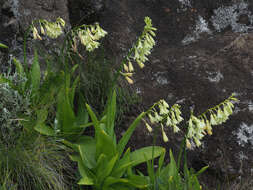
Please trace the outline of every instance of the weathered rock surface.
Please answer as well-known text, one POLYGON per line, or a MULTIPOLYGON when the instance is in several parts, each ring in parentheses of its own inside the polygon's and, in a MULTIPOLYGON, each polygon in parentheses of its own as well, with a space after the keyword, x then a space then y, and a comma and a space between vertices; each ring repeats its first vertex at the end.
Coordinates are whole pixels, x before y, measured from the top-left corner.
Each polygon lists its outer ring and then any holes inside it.
MULTIPOLYGON (((213 177, 220 177, 221 181, 226 178, 235 179, 239 176, 249 175, 253 173, 253 100, 253 53, 252 46, 253 42, 252 23, 252 2, 246 4, 241 1, 170 1, 131 1, 123 0, 108 3, 101 17, 101 21, 104 27, 109 33, 109 46, 115 55, 123 55, 142 30, 144 16, 150 16, 157 30, 157 44, 146 67, 141 71, 137 72, 135 86, 136 92, 140 93, 146 106, 150 106, 154 102, 162 98, 166 99, 172 104, 176 102, 182 104, 185 114, 189 113, 189 107, 195 106, 195 113, 200 113, 222 101, 235 92, 240 101, 236 106, 235 113, 226 124, 216 127, 212 136, 205 139, 203 148, 189 152, 191 163, 197 169, 205 165, 210 165, 209 174, 213 177), (216 22, 225 13, 229 15, 223 22, 216 22), (187 36, 195 39, 183 43, 187 36)), ((139 147, 141 143, 150 144, 151 138, 141 128, 133 140, 139 147)), ((181 137, 172 135, 167 146, 177 149, 181 137)))
MULTIPOLYGON (((59 17, 63 18, 66 22, 66 26, 70 26, 69 19, 69 14, 67 0, 4 0, 0 2, 0 42, 1 42, 9 46, 12 54, 22 59, 23 53, 23 48, 22 50, 24 33, 33 20, 40 19, 45 19, 49 21, 55 21, 59 17)), ((32 51, 31 46, 28 38, 28 57, 32 58, 32 51)), ((47 45, 51 43, 47 41, 47 45)))
POLYGON ((99 17, 100 14, 103 10, 105 6, 105 1, 103 0, 68 0, 68 4, 70 16, 70 21, 72 25, 72 26, 79 25, 82 23, 90 24, 98 21, 99 17))
MULTIPOLYGON (((20 30, 34 19, 41 18, 52 20, 60 16, 73 25, 98 21, 109 34, 106 38, 106 51, 117 58, 118 63, 143 29, 145 16, 149 16, 157 30, 157 45, 144 69, 136 72, 134 88, 141 95, 146 107, 158 100, 163 98, 172 104, 176 102, 182 105, 185 114, 189 114, 189 107, 195 107, 195 112, 200 113, 220 102, 233 93, 236 93, 240 101, 236 106, 236 112, 226 124, 216 127, 212 136, 205 139, 204 147, 200 149, 189 152, 189 158, 193 167, 197 169, 207 164, 210 166, 209 173, 212 178, 220 177, 222 181, 227 177, 232 179, 253 173, 253 35, 253 18, 252 14, 253 8, 253 2, 248 0, 246 4, 240 0, 207 0, 203 1, 195 0, 142 0, 134 1, 127 0, 93 1, 87 0, 81 1, 67 0, 10 0, 6 1, 0 0, 0 41, 14 47, 22 43, 20 30)), ((132 141, 137 147, 146 144, 151 144, 151 138, 143 128, 139 128, 132 141)), ((165 146, 175 149, 179 149, 180 136, 170 135, 170 142, 165 146)))

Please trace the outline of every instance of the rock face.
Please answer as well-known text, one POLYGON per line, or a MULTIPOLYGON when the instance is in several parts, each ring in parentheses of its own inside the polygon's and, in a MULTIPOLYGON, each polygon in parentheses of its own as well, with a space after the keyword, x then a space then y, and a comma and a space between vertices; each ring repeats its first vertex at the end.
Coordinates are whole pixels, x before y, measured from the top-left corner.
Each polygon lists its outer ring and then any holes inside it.
MULTIPOLYGON (((145 16, 150 16, 157 30, 157 44, 144 70, 137 72, 134 87, 142 97, 145 106, 149 106, 156 101, 163 98, 172 104, 176 102, 182 104, 185 114, 189 113, 189 107, 195 107, 195 113, 201 113, 220 102, 235 92, 240 101, 236 106, 235 113, 226 124, 214 128, 214 134, 206 139, 204 145, 201 149, 189 152, 189 157, 193 166, 197 169, 205 165, 210 165, 209 172, 212 178, 219 177, 222 181, 226 178, 232 179, 253 173, 253 105, 253 53, 252 49, 253 39, 253 30, 252 2, 246 3, 239 1, 192 1, 174 0, 170 1, 162 0, 153 0, 131 1, 124 0, 120 1, 110 1, 101 15, 101 22, 110 35, 109 40, 109 46, 115 56, 122 55, 131 45, 143 28, 143 20, 145 16)), ((150 139, 143 130, 139 130, 133 142, 148 143, 150 139)), ((171 135, 168 147, 177 148, 180 137, 171 135)))
POLYGON ((70 21, 72 25, 72 26, 79 25, 82 23, 90 24, 98 21, 100 13, 104 9, 105 5, 105 1, 101 0, 68 0, 68 4, 70 16, 70 21))
MULTIPOLYGON (((116 63, 125 54, 142 30, 144 25, 143 21, 145 16, 149 16, 157 29, 157 45, 144 69, 136 73, 135 83, 133 87, 142 97, 145 106, 149 106, 156 101, 163 98, 172 104, 176 102, 182 105, 185 114, 189 113, 189 107, 195 107, 195 112, 200 113, 220 102, 233 93, 236 93, 240 101, 236 106, 236 112, 225 125, 216 127, 212 136, 205 139, 204 147, 189 152, 189 158, 193 167, 197 169, 205 165, 210 165, 209 173, 211 177, 230 178, 252 174, 253 170, 253 66, 253 2, 249 1, 246 3, 240 0, 207 0, 203 1, 195 0, 140 0, 136 1, 124 0, 112 0, 108 1, 92 0, 41 0, 0 0, 0 41, 14 47, 18 44, 22 44, 21 32, 33 19, 42 18, 53 20, 59 16, 74 25, 99 21, 103 27, 109 34, 106 40, 106 51, 117 58, 116 63)), ((138 145, 149 144, 150 138, 141 128, 133 141, 138 145)), ((170 148, 178 149, 178 143, 182 138, 171 134, 170 141, 166 146, 170 148)))
MULTIPOLYGON (((16 35, 20 32, 24 32, 25 29, 31 24, 33 20, 40 19, 46 19, 53 22, 56 18, 60 17, 65 20, 68 25, 69 23, 69 14, 67 4, 67 0, 11 0, 7 0, 5 1, 0 1, 1 26, 1 34, 5 33, 11 35, 16 35)), ((4 40, 2 34, 0 40, 4 40)), ((8 39, 8 36, 4 36, 4 37, 8 39)))
POLYGON ((25 29, 33 20, 38 19, 46 19, 52 21, 54 21, 57 17, 61 17, 62 18, 68 23, 69 23, 69 17, 67 4, 67 0, 14 0, 6 0, 2 5, 2 12, 8 12, 11 17, 10 19, 16 19, 16 20, 22 29, 25 29))
MULTIPOLYGON (((67 0, 4 0, 0 2, 0 41, 5 44, 9 46, 12 52, 11 53, 18 57, 22 57, 23 50, 22 49, 23 40, 24 32, 27 28, 32 22, 33 20, 40 19, 45 19, 51 21, 55 21, 59 17, 63 18, 66 22, 66 26, 70 26, 69 21, 69 13, 67 5, 67 0)), ((2 55, 3 60, 4 55, 2 55)))

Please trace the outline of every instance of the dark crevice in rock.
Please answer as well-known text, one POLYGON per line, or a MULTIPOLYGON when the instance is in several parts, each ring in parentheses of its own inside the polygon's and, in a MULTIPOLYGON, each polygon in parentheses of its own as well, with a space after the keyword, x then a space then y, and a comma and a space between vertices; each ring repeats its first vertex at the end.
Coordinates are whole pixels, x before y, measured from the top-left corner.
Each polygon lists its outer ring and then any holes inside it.
POLYGON ((97 22, 100 20, 101 12, 104 8, 104 2, 99 0, 68 0, 68 5, 70 22, 72 26, 78 26, 82 24, 94 24, 92 23, 97 22))

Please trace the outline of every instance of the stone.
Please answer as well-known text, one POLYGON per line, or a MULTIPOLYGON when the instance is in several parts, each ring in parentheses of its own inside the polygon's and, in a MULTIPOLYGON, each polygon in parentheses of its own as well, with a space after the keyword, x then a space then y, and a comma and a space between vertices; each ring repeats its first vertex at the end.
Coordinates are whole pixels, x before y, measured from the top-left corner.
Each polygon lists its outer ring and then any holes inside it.
MULTIPOLYGON (((146 108, 150 106, 157 100, 164 98, 172 104, 180 100, 184 100, 181 105, 185 114, 189 113, 189 107, 195 107, 195 114, 200 114, 210 107, 214 106, 235 92, 240 101, 236 106, 236 111, 229 121, 223 125, 214 128, 212 136, 205 138, 203 147, 189 152, 190 165, 197 169, 207 165, 211 166, 207 172, 210 179, 215 181, 217 176, 212 171, 219 173, 219 180, 225 181, 226 177, 230 179, 242 178, 252 173, 253 163, 252 134, 248 134, 253 124, 252 112, 253 82, 253 69, 252 65, 253 55, 253 34, 240 34, 241 26, 252 27, 252 23, 238 18, 242 25, 237 25, 236 32, 231 31, 235 26, 228 28, 220 33, 213 32, 199 37, 194 43, 190 43, 185 47, 181 43, 185 36, 195 31, 199 18, 199 14, 205 20, 210 30, 214 31, 210 25, 212 16, 219 7, 231 7, 231 11, 234 7, 240 7, 240 16, 246 11, 248 16, 252 10, 252 4, 250 1, 247 6, 241 1, 232 2, 227 0, 221 1, 191 1, 191 8, 189 5, 185 6, 180 5, 179 1, 165 1, 167 0, 137 2, 123 0, 121 1, 112 1, 105 6, 105 10, 101 14, 101 23, 109 34, 107 38, 108 42, 106 47, 116 56, 123 55, 130 47, 142 30, 143 26, 143 20, 145 16, 151 17, 154 25, 157 29, 157 45, 151 55, 148 66, 142 70, 137 72, 135 76, 135 84, 133 88, 138 89, 143 89, 141 93, 143 102, 146 108), (161 80, 161 76, 156 76, 157 73, 164 73, 161 80), (203 11, 203 7, 210 10, 207 12, 203 11), (240 139, 243 139, 243 146, 241 146, 240 139), (197 11, 190 11, 193 7, 197 11), (155 61, 159 58, 159 62, 155 61)), ((131 145, 138 147, 149 144, 153 139, 142 130, 138 130, 133 137, 131 145), (138 136, 142 137, 140 140, 138 136)), ((171 148, 175 150, 179 150, 180 137, 173 135, 171 131, 167 131, 170 133, 167 149, 171 148)), ((121 59, 117 59, 119 65, 121 59)))
MULTIPOLYGON (((68 4, 67 0, 6 0, 6 1, 0 1, 0 42, 2 42, 9 46, 10 51, 9 53, 21 60, 23 59, 23 44, 24 36, 25 32, 29 26, 34 20, 39 19, 45 19, 49 21, 55 21, 59 16, 66 21, 66 27, 70 27, 69 17, 68 4)), ((27 44, 27 51, 28 63, 32 62, 33 52, 31 40, 28 37, 27 44)), ((47 43, 53 45, 57 46, 60 41, 56 43, 52 41, 48 40, 47 43)), ((46 45, 42 43, 41 49, 47 50, 46 45)))
MULTIPOLYGON (((137 1, 119 0, 102 1, 98 0, 0 0, 0 42, 6 43, 10 48, 18 46, 22 47, 22 31, 35 19, 42 18, 53 21, 58 17, 62 17, 67 23, 73 26, 84 24, 90 24, 98 21, 108 34, 104 41, 105 50, 109 57, 116 57, 116 64, 120 64, 123 57, 136 39, 141 34, 144 24, 144 17, 149 16, 157 30, 157 43, 150 57, 148 65, 142 70, 136 70, 134 89, 138 89, 138 93, 142 95, 143 104, 146 109, 154 102, 162 98, 166 99, 171 104, 177 102, 182 105, 183 113, 189 116, 189 107, 195 108, 194 113, 198 114, 215 105, 223 100, 234 92, 240 100, 236 105, 236 110, 234 114, 226 124, 214 128, 212 136, 205 138, 203 147, 189 152, 190 165, 197 169, 206 165, 210 165, 207 175, 211 177, 206 181, 215 181, 217 172, 221 180, 243 177, 252 173, 253 169, 252 129, 253 121, 252 111, 253 83, 253 69, 252 65, 253 55, 253 33, 240 34, 240 26, 246 26, 246 30, 252 28, 253 20, 253 1, 247 1, 247 7, 239 0, 234 1, 228 0, 208 0, 204 1, 194 0, 190 1, 184 0, 143 0, 137 1), (224 29, 217 32, 212 24, 212 18, 215 14, 216 9, 227 7, 230 12, 231 17, 236 16, 232 22, 233 26, 239 26, 239 30, 232 31, 233 27, 226 27, 232 23, 224 23, 224 29), (182 44, 182 40, 189 34, 193 34, 201 28, 198 23, 202 23, 204 27, 213 32, 205 32, 205 35, 197 35, 197 39, 192 43, 182 44), (232 11, 236 10, 235 5, 240 8, 239 14, 232 11)), ((131 145, 136 148, 151 144, 153 138, 140 126, 131 140, 131 145)), ((179 150, 182 137, 173 134, 170 130, 166 129, 169 135, 169 144, 164 144, 158 139, 158 143, 165 145, 168 149, 179 150)), ((1 62, 6 54, 1 52, 0 57, 1 62)), ((123 126, 121 130, 126 130, 123 126)))
POLYGON ((40 19, 45 19, 49 21, 54 21, 59 17, 60 17, 65 20, 66 24, 69 25, 69 15, 67 3, 68 3, 67 0, 11 0, 12 2, 11 9, 13 12, 15 18, 18 19, 20 25, 23 30, 27 28, 32 22, 33 20, 40 19))

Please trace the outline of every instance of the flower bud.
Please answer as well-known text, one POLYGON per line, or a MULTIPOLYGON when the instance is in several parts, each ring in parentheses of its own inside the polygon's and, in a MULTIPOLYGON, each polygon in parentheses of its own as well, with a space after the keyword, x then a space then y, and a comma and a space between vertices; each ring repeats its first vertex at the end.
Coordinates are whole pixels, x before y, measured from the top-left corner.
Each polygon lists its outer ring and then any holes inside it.
POLYGON ((127 65, 125 63, 123 66, 125 71, 128 72, 129 72, 129 69, 127 65))
POLYGON ((142 62, 141 62, 138 60, 137 59, 137 63, 141 69, 142 68, 145 66, 142 62))
POLYGON ((133 72, 134 70, 132 63, 129 61, 128 63, 128 67, 130 72, 133 72))
POLYGON ((37 36, 38 32, 36 28, 34 26, 33 28, 33 38, 36 39, 37 39, 37 36))
POLYGON ((145 124, 149 132, 151 133, 153 129, 151 127, 146 121, 145 124))
POLYGON ((187 138, 186 141, 186 147, 189 149, 193 148, 192 147, 190 142, 187 138))
POLYGON ((133 84, 133 80, 130 78, 126 76, 127 77, 125 77, 127 81, 129 84, 133 84))
POLYGON ((168 138, 164 130, 163 125, 162 126, 162 132, 163 140, 164 142, 168 142, 168 138))
POLYGON ((45 31, 42 25, 40 28, 42 34, 45 35, 45 31))

